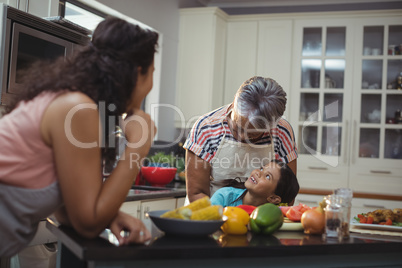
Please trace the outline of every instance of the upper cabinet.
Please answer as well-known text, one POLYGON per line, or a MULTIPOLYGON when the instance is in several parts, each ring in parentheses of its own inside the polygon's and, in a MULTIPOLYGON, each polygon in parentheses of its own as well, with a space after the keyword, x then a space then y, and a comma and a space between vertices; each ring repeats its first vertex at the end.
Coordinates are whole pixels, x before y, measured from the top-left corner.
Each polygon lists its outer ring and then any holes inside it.
POLYGON ((350 185, 355 188, 359 187, 364 191, 377 192, 380 186, 384 193, 402 194, 402 120, 401 116, 402 104, 402 14, 397 17, 372 18, 359 21, 355 27, 356 32, 355 39, 356 46, 353 91, 353 101, 356 107, 352 119, 352 127, 351 131, 352 144, 350 158, 353 168, 350 169, 350 185))
MULTIPOLYGON (((224 92, 224 104, 232 102, 236 92, 244 81, 253 76, 260 76, 273 78, 278 82, 289 95, 290 91, 290 75, 292 40, 292 22, 290 19, 284 20, 273 19, 253 20, 243 20, 229 19, 227 29, 227 43, 224 92)), ((289 116, 286 110, 285 117, 289 116)))
POLYGON ((57 16, 59 13, 59 1, 57 0, 0 0, 1 3, 4 3, 20 10, 31 14, 40 17, 48 17, 57 16))
POLYGON ((352 103, 353 77, 352 73, 353 65, 354 46, 352 41, 354 37, 353 21, 349 19, 317 19, 315 20, 297 20, 294 27, 292 89, 290 100, 291 120, 297 139, 299 157, 298 166, 298 176, 304 188, 317 188, 332 189, 347 186, 348 182, 348 165, 350 117, 353 110, 352 103))
MULTIPOLYGON (((288 94, 290 93, 290 75, 292 40, 292 20, 264 19, 232 19, 225 13, 217 8, 192 8, 180 10, 180 24, 177 91, 177 105, 179 109, 176 118, 176 127, 183 127, 182 122, 186 122, 185 127, 192 127, 191 123, 201 115, 233 101, 235 93, 243 82, 249 78, 256 75, 273 78, 281 85, 288 94)), ((286 110, 285 117, 289 116, 286 110)))
POLYGON ((176 118, 176 127, 190 127, 198 117, 208 112, 221 106, 223 102, 224 74, 225 63, 227 18, 227 14, 217 8, 193 9, 182 9, 180 12, 180 22, 179 45, 177 92, 176 103, 179 109, 176 118))
POLYGON ((402 66, 402 56, 400 52, 402 41, 402 16, 392 13, 383 16, 373 15, 334 19, 304 20, 295 20, 293 51, 291 114, 291 122, 296 132, 299 154, 298 177, 305 188, 333 189, 337 187, 350 187, 359 192, 400 195, 402 191, 402 123, 399 119, 402 106, 402 90, 398 89, 402 66))

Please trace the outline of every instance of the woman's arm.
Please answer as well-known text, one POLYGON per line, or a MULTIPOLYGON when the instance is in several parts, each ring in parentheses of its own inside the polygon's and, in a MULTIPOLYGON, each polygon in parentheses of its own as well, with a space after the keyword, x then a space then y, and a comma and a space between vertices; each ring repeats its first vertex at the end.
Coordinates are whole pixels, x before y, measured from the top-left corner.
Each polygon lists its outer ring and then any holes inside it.
POLYGON ((148 153, 155 132, 154 125, 148 114, 138 110, 134 111, 133 118, 141 119, 144 124, 140 124, 136 121, 129 121, 125 128, 127 140, 134 146, 127 147, 116 167, 106 181, 103 184, 101 170, 101 124, 96 106, 90 98, 79 92, 71 93, 71 92, 60 96, 50 104, 42 119, 41 130, 43 139, 53 150, 57 174, 68 218, 75 230, 82 235, 90 238, 96 236, 115 219, 139 170, 141 161, 148 153))
POLYGON ((194 201, 205 196, 210 196, 210 180, 211 168, 210 164, 196 155, 192 152, 186 149, 186 188, 188 197, 190 202, 194 201))

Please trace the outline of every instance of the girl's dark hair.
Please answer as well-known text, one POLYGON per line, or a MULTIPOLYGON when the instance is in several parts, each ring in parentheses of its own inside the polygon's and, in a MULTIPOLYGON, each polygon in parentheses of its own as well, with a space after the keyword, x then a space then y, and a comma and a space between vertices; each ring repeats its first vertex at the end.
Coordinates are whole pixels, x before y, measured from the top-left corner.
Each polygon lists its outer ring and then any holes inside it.
MULTIPOLYGON (((280 171, 280 178, 277 184, 277 186, 274 192, 276 196, 277 195, 281 197, 281 203, 291 203, 295 198, 299 191, 299 184, 296 176, 292 170, 283 162, 279 160, 273 160, 270 162, 274 162, 281 166, 280 171)), ((241 178, 237 177, 234 179, 227 179, 215 184, 225 187, 232 187, 242 189, 246 189, 244 184, 245 182, 241 180, 241 178)), ((241 196, 234 201, 235 203, 239 200, 244 199, 243 198, 247 192, 247 189, 241 196)))
POLYGON ((137 81, 137 69, 141 66, 141 73, 146 74, 154 59, 154 55, 157 49, 158 33, 127 22, 121 19, 113 17, 109 17, 99 23, 93 34, 92 41, 86 46, 77 51, 71 58, 65 59, 61 57, 52 62, 40 61, 34 63, 24 75, 24 93, 15 98, 6 109, 6 113, 11 112, 19 102, 31 100, 44 91, 57 92, 64 90, 82 92, 90 97, 98 106, 103 105, 105 112, 102 116, 106 121, 102 122, 105 136, 105 147, 102 152, 103 156, 108 155, 113 159, 115 152, 115 148, 109 148, 108 141, 109 132, 108 128, 109 124, 108 119, 114 118, 116 124, 118 117, 125 113, 137 81))
POLYGON ((279 160, 274 160, 272 161, 281 166, 280 173, 281 173, 281 177, 279 181, 275 190, 275 194, 281 197, 281 203, 290 203, 294 200, 298 193, 300 188, 298 181, 296 176, 292 170, 288 165, 283 162, 279 160))

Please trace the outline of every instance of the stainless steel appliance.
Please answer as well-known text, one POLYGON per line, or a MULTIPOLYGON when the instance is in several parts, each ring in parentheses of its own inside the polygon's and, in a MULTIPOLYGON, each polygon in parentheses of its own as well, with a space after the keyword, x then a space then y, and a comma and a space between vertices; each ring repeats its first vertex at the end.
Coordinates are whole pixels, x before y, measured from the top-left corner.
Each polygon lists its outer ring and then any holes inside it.
POLYGON ((0 84, 1 100, 0 104, 7 104, 10 98, 22 91, 20 86, 21 80, 21 71, 37 60, 46 59, 50 60, 60 56, 68 57, 72 54, 75 48, 88 42, 90 38, 86 35, 58 24, 21 11, 4 4, 0 4, 0 84))

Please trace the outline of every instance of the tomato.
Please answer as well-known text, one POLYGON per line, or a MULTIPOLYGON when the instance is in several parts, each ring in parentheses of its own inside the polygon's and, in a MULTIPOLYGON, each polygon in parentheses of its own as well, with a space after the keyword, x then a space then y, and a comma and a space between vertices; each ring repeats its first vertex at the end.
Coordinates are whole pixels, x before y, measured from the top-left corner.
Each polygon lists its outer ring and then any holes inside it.
POLYGON ((299 210, 295 208, 291 207, 293 208, 291 208, 287 211, 286 216, 288 218, 292 221, 300 222, 301 221, 301 217, 303 213, 299 210))
POLYGON ((373 224, 374 220, 373 217, 369 216, 367 218, 367 223, 369 224, 373 224))
POLYGON ((392 220, 391 219, 387 219, 385 223, 385 225, 392 225, 392 220))
POLYGON ((362 223, 367 223, 367 217, 361 217, 359 222, 362 223))
POLYGON ((292 207, 290 206, 282 206, 278 207, 280 208, 284 217, 286 217, 286 215, 287 211, 292 207))
POLYGON ((311 209, 310 207, 304 204, 300 203, 299 205, 290 207, 288 211, 286 213, 286 218, 287 216, 290 220, 300 222, 301 220, 302 214, 306 211, 311 209))
POLYGON ((300 206, 300 211, 303 213, 306 211, 311 209, 312 208, 306 205, 301 203, 297 206, 300 206))

